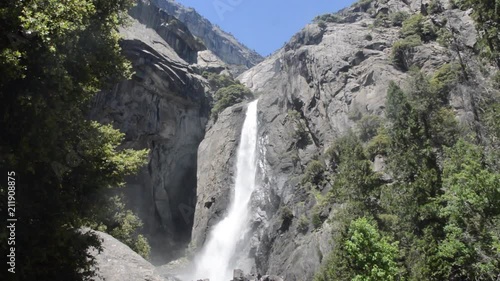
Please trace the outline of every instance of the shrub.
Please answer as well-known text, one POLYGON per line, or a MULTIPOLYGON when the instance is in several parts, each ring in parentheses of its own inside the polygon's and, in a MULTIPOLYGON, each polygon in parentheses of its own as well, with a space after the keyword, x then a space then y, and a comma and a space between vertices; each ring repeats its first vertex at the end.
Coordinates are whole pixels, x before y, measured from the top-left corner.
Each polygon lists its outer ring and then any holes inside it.
POLYGON ((234 79, 229 76, 225 75, 221 75, 214 73, 206 71, 204 71, 202 75, 202 76, 208 80, 210 87, 217 91, 222 88, 237 84, 239 84, 239 82, 234 80, 234 79))
POLYGON ((435 145, 443 146, 450 146, 454 145, 460 132, 459 125, 452 110, 447 108, 440 108, 436 113, 432 115, 431 122, 431 136, 433 141, 435 145))
POLYGON ((441 46, 445 47, 449 47, 451 40, 452 42, 453 37, 452 33, 446 28, 440 28, 436 33, 437 39, 437 41, 441 46))
POLYGON ((382 128, 375 137, 370 141, 366 147, 366 152, 369 158, 372 160, 374 159, 376 155, 386 155, 388 154, 388 150, 390 146, 390 138, 386 131, 382 128))
POLYGON ((287 221, 292 220, 294 216, 292 211, 288 207, 284 207, 282 210, 281 214, 281 218, 283 221, 287 221))
POLYGON ((421 45, 422 43, 420 36, 415 34, 395 42, 392 49, 391 56, 392 63, 397 67, 404 71, 408 70, 411 65, 411 55, 414 47, 421 45))
POLYGON ((312 218, 311 220, 314 228, 315 229, 317 229, 321 227, 323 223, 323 221, 320 215, 320 211, 317 207, 313 213, 312 218))
POLYGON ((443 12, 443 8, 440 2, 441 1, 435 0, 431 0, 427 8, 427 12, 430 14, 435 14, 443 12))
POLYGON ((373 38, 371 34, 366 34, 364 38, 365 40, 369 41, 373 40, 373 38))
POLYGON ((433 91, 444 101, 445 101, 452 85, 457 79, 459 73, 457 65, 449 64, 443 64, 434 74, 430 80, 430 84, 433 91))
POLYGON ((493 84, 496 89, 500 89, 500 71, 498 71, 493 75, 493 79, 492 77, 493 84))
POLYGON ((309 222, 308 218, 304 215, 302 215, 299 220, 298 222, 297 229, 298 231, 303 233, 307 231, 309 228, 309 222))
POLYGON ((325 168, 322 163, 317 160, 312 160, 308 165, 305 170, 305 172, 302 178, 301 182, 302 184, 311 183, 315 185, 319 185, 323 179, 325 168))
POLYGON ((217 101, 212 109, 212 114, 216 116, 223 110, 228 107, 241 102, 246 99, 250 99, 254 96, 251 91, 243 85, 239 84, 235 84, 220 89, 215 93, 215 97, 216 101, 217 101))
POLYGON ((326 14, 318 16, 314 19, 317 22, 321 22, 321 21, 325 22, 334 23, 341 23, 343 22, 343 18, 340 16, 336 14, 333 14, 329 13, 331 14, 326 14))
POLYGON ((422 27, 422 31, 421 38, 425 41, 429 41, 434 40, 438 37, 436 29, 436 27, 430 20, 424 22, 422 27))
POLYGON ((331 255, 339 255, 339 259, 333 259, 333 264, 327 265, 326 272, 327 280, 338 280, 334 278, 340 274, 347 276, 340 280, 354 280, 359 281, 364 280, 383 281, 391 281, 398 280, 400 270, 397 261, 399 250, 397 242, 391 243, 390 238, 381 234, 376 224, 363 217, 352 221, 349 227, 347 235, 343 238, 340 246, 338 250, 331 255), (343 265, 350 265, 343 269, 343 265))
POLYGON ((402 28, 400 32, 402 37, 405 38, 411 36, 417 35, 417 36, 421 37, 423 30, 424 17, 420 14, 415 14, 403 21, 402 26, 402 28))
POLYGON ((384 13, 378 13, 374 22, 374 26, 379 27, 389 27, 390 25, 390 20, 388 15, 384 13))
POLYGON ((326 21, 321 20, 317 22, 319 28, 320 27, 322 29, 326 29, 327 25, 325 22, 326 21))
POLYGON ((358 8, 361 11, 366 11, 370 6, 370 4, 375 0, 360 0, 354 4, 354 7, 358 8))
POLYGON ((399 26, 401 27, 403 23, 407 18, 408 20, 409 15, 408 13, 401 11, 400 11, 390 14, 389 18, 393 26, 399 26))
POLYGON ((358 134, 361 140, 365 142, 373 138, 377 133, 378 128, 379 128, 382 123, 382 121, 380 117, 375 115, 366 115, 358 122, 357 127, 358 134))

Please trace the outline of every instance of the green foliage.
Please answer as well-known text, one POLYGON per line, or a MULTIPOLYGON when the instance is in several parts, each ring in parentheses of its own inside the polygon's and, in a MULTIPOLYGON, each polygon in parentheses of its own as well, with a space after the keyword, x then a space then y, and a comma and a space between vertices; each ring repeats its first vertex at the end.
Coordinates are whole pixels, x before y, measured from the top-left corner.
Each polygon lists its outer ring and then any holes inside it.
MULTIPOLYGON (((133 1, 97 0, 33 0, 29 1, 3 1, 0 6, 0 105, 2 134, 0 134, 0 169, 16 171, 18 193, 16 199, 26 208, 19 208, 17 213, 20 224, 16 226, 16 240, 22 247, 22 254, 16 256, 16 276, 18 280, 90 280, 93 275, 93 258, 86 252, 91 245, 100 249, 100 243, 93 234, 80 231, 83 222, 88 220, 90 210, 97 210, 96 199, 103 188, 123 186, 125 176, 135 173, 140 166, 144 164, 147 152, 120 148, 123 135, 111 127, 87 120, 89 105, 95 93, 131 76, 130 64, 121 54, 117 27, 125 22, 126 12, 131 6, 133 1)), ((5 229, 0 232, 0 237, 5 237, 5 229)), ((5 190, 3 183, 0 188, 3 195, 5 190)))
POLYGON ((239 84, 239 82, 226 75, 220 75, 212 72, 204 71, 202 75, 202 76, 208 80, 209 84, 213 89, 217 91, 218 90, 225 87, 230 87, 228 86, 239 84))
POLYGON ((374 22, 374 26, 379 27, 390 27, 391 23, 391 21, 389 17, 386 13, 378 13, 374 22))
POLYGON ((376 155, 380 155, 387 156, 390 145, 390 138, 385 129, 379 129, 378 133, 377 134, 367 145, 365 150, 369 159, 374 159, 376 155))
POLYGON ((403 22, 409 18, 409 14, 403 11, 397 11, 399 12, 391 13, 389 16, 389 18, 393 26, 402 26, 403 22))
POLYGON ((489 135, 490 140, 495 148, 498 148, 500 145, 500 102, 492 102, 487 108, 483 118, 489 135))
POLYGON ((292 220, 294 216, 292 211, 288 207, 284 207, 281 212, 281 217, 283 221, 288 221, 292 220))
POLYGON ((303 176, 300 182, 304 185, 308 183, 310 183, 317 186, 317 185, 321 184, 324 178, 324 176, 325 168, 323 164, 317 160, 314 160, 310 161, 306 168, 303 176))
POLYGON ((493 76, 492 78, 493 84, 495 88, 500 89, 500 71, 497 71, 493 76))
POLYGON ((320 20, 318 21, 317 22, 317 23, 320 28, 321 29, 325 29, 327 26, 328 25, 324 22, 326 21, 320 20))
POLYGON ((250 99, 254 97, 251 91, 243 85, 239 84, 234 84, 229 86, 221 88, 215 93, 215 98, 216 102, 212 109, 212 114, 216 116, 226 108, 233 105, 241 102, 246 99, 250 99))
POLYGON ((440 265, 438 274, 447 279, 494 280, 500 273, 500 252, 494 248, 494 241, 498 241, 500 234, 494 223, 500 217, 500 176, 497 171, 490 171, 483 163, 484 156, 481 147, 460 140, 455 146, 446 150, 446 159, 443 170, 443 187, 445 192, 438 200, 445 206, 439 211, 440 216, 446 219, 446 224, 444 228, 445 236, 444 240, 440 243, 437 255, 440 265))
POLYGON ((358 0, 353 6, 360 9, 362 11, 367 11, 371 4, 374 0, 358 0))
POLYGON ((437 93, 443 100, 447 98, 447 96, 450 91, 453 84, 458 81, 459 70, 459 66, 451 64, 444 64, 435 72, 430 81, 431 86, 433 91, 437 93))
POLYGON ((367 115, 362 117, 360 121, 357 124, 357 131, 358 135, 361 140, 361 141, 366 142, 373 138, 377 133, 377 131, 380 127, 382 125, 382 121, 380 117, 375 115, 367 115))
POLYGON ((436 40, 441 46, 445 47, 449 47, 449 46, 453 39, 453 35, 449 29, 447 28, 441 28, 436 32, 437 38, 437 40, 436 40))
POLYGON ((123 196, 119 195, 112 196, 110 197, 103 194, 100 198, 103 202, 96 207, 96 209, 89 212, 89 222, 83 222, 83 224, 100 231, 106 232, 127 245, 133 250, 145 258, 149 258, 150 250, 149 244, 146 238, 138 233, 138 231, 142 226, 141 220, 130 210, 128 210, 123 202, 123 196))
POLYGON ((476 29, 479 31, 480 37, 477 44, 481 55, 493 62, 500 68, 500 37, 497 35, 500 34, 500 12, 499 14, 500 6, 499 1, 475 0, 460 0, 460 8, 465 10, 466 9, 472 8, 472 17, 476 23, 476 29))
POLYGON ((427 12, 430 14, 437 14, 443 12, 443 8, 440 1, 438 0, 431 0, 427 8, 427 12))
POLYGON ((423 15, 418 13, 417 13, 404 20, 402 24, 402 28, 400 31, 402 37, 405 38, 412 36, 417 36, 421 37, 423 33, 424 21, 425 20, 423 15))
POLYGON ((315 208, 312 215, 311 221, 313 225, 314 229, 317 229, 321 227, 323 223, 323 219, 322 219, 320 214, 320 210, 319 208, 315 208))
POLYGON ((339 252, 334 251, 331 255, 337 255, 334 257, 330 257, 329 261, 320 273, 316 275, 314 281, 356 280, 357 281, 383 281, 400 280, 400 269, 396 261, 398 257, 398 242, 391 243, 389 237, 381 235, 377 228, 376 224, 363 217, 352 221, 345 237, 341 240, 341 244, 339 252))
POLYGON ((302 233, 307 232, 307 231, 309 228, 309 222, 308 218, 304 215, 302 215, 299 219, 297 226, 297 230, 302 233))
MULTIPOLYGON (((327 23, 341 23, 345 20, 339 15, 335 14, 328 13, 330 14, 326 14, 315 17, 314 21, 320 23, 320 22, 327 23)), ((325 26, 326 28, 326 23, 325 26)))
POLYGON ((419 35, 414 34, 407 37, 403 39, 397 40, 393 45, 391 55, 391 60, 394 65, 405 71, 409 69, 411 65, 411 55, 413 52, 413 48, 423 44, 419 35))
POLYGON ((367 200, 372 191, 380 184, 378 175, 374 174, 371 167, 371 163, 366 156, 360 140, 356 135, 351 132, 340 138, 327 150, 326 155, 327 159, 331 162, 335 170, 333 177, 333 186, 330 192, 333 199, 341 201, 352 200, 370 204, 367 200))

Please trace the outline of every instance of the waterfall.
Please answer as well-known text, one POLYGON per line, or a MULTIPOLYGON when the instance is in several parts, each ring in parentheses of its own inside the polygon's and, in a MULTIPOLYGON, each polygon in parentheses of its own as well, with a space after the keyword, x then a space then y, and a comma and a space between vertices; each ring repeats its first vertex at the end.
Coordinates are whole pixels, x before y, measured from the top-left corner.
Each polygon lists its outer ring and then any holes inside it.
POLYGON ((238 243, 249 229, 248 221, 249 219, 249 204, 252 193, 255 188, 255 180, 257 168, 256 154, 257 148, 257 100, 252 102, 248 105, 244 123, 242 129, 237 155, 236 177, 234 191, 234 197, 230 205, 229 211, 227 216, 215 226, 210 234, 209 239, 200 255, 196 260, 196 267, 195 280, 204 278, 208 278, 212 281, 227 281, 232 279, 232 270, 235 269, 231 266, 237 258, 236 253, 238 243))

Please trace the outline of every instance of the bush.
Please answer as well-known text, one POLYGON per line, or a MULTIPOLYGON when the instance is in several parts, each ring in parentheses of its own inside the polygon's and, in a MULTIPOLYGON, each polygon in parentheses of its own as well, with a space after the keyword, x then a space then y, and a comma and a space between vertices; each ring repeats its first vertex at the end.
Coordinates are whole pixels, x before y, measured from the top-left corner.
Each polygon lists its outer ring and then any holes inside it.
POLYGON ((139 217, 130 210, 128 210, 123 202, 122 195, 118 195, 106 199, 107 203, 105 208, 101 208, 99 213, 95 220, 85 223, 88 227, 108 233, 128 246, 133 250, 148 260, 150 252, 150 247, 147 239, 143 236, 137 234, 138 230, 143 226, 143 224, 139 217))
POLYGON ((373 160, 374 159, 376 155, 384 155, 384 156, 388 154, 388 150, 390 147, 390 138, 386 132, 386 131, 382 129, 383 130, 379 130, 379 132, 368 144, 366 148, 366 152, 369 158, 369 159, 373 160))
POLYGON ((365 142, 368 141, 374 137, 377 133, 378 128, 381 126, 382 122, 381 118, 379 116, 373 115, 365 115, 357 124, 357 128, 358 134, 361 140, 365 142))
POLYGON ((365 40, 369 41, 373 40, 373 38, 371 34, 366 34, 364 38, 365 40))
POLYGON ((229 76, 225 75, 221 75, 214 73, 206 71, 204 71, 202 75, 203 77, 207 79, 211 88, 215 90, 216 91, 222 88, 237 84, 239 84, 239 82, 234 80, 234 79, 229 76))
POLYGON ((435 40, 438 37, 436 29, 436 26, 431 22, 433 21, 428 20, 423 23, 422 29, 422 33, 421 37, 424 41, 428 42, 427 41, 435 40))
POLYGON ((444 101, 445 101, 454 82, 457 81, 458 75, 459 73, 457 65, 449 64, 443 64, 434 74, 430 80, 430 84, 433 91, 444 101))
POLYGON ((323 221, 320 215, 320 213, 319 209, 315 209, 314 213, 313 211, 312 219, 311 219, 314 229, 317 229, 321 227, 323 223, 323 221))
POLYGON ((400 40, 396 41, 393 45, 391 56, 392 63, 397 67, 404 71, 406 71, 410 68, 411 64, 411 55, 414 47, 421 45, 422 43, 420 36, 415 34, 400 40))
POLYGON ((384 13, 378 13, 374 22, 374 26, 379 27, 389 27, 390 25, 390 20, 388 15, 384 13))
POLYGON ((212 109, 212 114, 216 116, 222 111, 226 108, 233 105, 241 102, 246 99, 250 99, 254 97, 251 91, 243 85, 239 84, 235 84, 227 87, 222 88, 218 90, 215 94, 216 103, 212 109))
POLYGON ((393 26, 397 26, 401 27, 403 23, 407 18, 408 20, 409 15, 408 13, 401 11, 400 11, 390 14, 389 18, 393 26))
POLYGON ((370 4, 375 0, 360 0, 354 4, 354 7, 359 8, 360 11, 367 11, 367 10, 370 6, 370 4))
POLYGON ((332 23, 341 23, 343 22, 343 18, 340 16, 336 14, 333 14, 329 13, 331 14, 326 14, 318 16, 313 20, 317 22, 318 22, 318 25, 321 21, 325 22, 332 23))
POLYGON ((288 207, 284 207, 282 210, 281 214, 281 218, 283 221, 287 221, 292 220, 294 216, 292 211, 288 207))
POLYGON ((312 160, 308 165, 302 178, 301 183, 304 184, 310 183, 314 185, 319 185, 323 179, 323 174, 325 170, 325 168, 322 163, 317 160, 312 160))
POLYGON ((321 20, 317 22, 318 26, 319 27, 321 28, 319 29, 326 29, 327 25, 325 22, 326 21, 321 20))
POLYGON ((454 114, 453 110, 446 108, 440 108, 436 113, 432 115, 431 122, 431 135, 433 141, 435 145, 442 146, 450 146, 454 145, 457 140, 460 131, 459 126, 454 114))
POLYGON ((492 78, 493 84, 496 89, 500 89, 500 71, 497 71, 493 76, 492 78))
POLYGON ((309 228, 309 222, 308 218, 304 215, 302 215, 298 221, 297 230, 302 233, 306 232, 309 228))
POLYGON ((416 35, 420 37, 422 36, 423 32, 424 17, 420 14, 415 14, 403 21, 402 26, 402 28, 400 32, 402 37, 404 38, 416 35))
POLYGON ((440 2, 441 1, 435 0, 431 0, 427 8, 427 12, 430 14, 435 14, 443 12, 443 8, 440 2))
POLYGON ((437 39, 437 41, 441 46, 445 47, 449 47, 451 40, 452 42, 453 37, 452 33, 446 28, 440 28, 436 33, 437 39))

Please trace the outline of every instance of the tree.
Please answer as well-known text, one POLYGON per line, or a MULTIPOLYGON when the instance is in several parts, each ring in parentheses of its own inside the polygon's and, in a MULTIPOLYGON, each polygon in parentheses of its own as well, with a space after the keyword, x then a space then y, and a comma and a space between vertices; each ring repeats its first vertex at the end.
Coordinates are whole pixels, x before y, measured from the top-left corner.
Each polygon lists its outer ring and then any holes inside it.
POLYGON ((472 17, 476 23, 476 27, 480 34, 479 47, 482 55, 494 62, 500 69, 500 5, 499 1, 493 0, 463 0, 461 2, 462 8, 472 8, 473 10, 472 17))
POLYGON ((498 246, 500 231, 497 226, 500 216, 500 175, 496 172, 490 170, 483 163, 484 156, 481 148, 461 139, 455 146, 446 150, 446 158, 443 170, 443 186, 445 193, 438 199, 444 207, 440 209, 439 215, 447 220, 444 229, 445 237, 439 245, 437 256, 440 265, 438 273, 442 279, 455 280, 459 279, 466 280, 495 280, 500 273, 500 252, 498 246))
MULTIPOLYGON (((131 0, 28 0, 24 1, 3 1, 0 5, 0 76, 0 160, 0 170, 8 169, 16 173, 16 201, 19 205, 16 215, 18 220, 16 227, 18 258, 15 278, 19 280, 87 280, 93 275, 92 268, 93 260, 87 251, 91 245, 98 248, 100 244, 95 235, 83 232, 79 229, 96 208, 94 204, 102 189, 111 188, 123 185, 125 176, 132 174, 145 163, 147 152, 119 148, 124 136, 110 125, 104 126, 86 118, 90 102, 98 91, 130 76, 130 65, 121 53, 117 29, 125 20, 125 13, 132 4, 131 0)), ((1 195, 6 195, 6 187, 1 183, 1 195)), ((5 237, 5 228, 0 236, 5 237)), ((2 241, 2 247, 8 244, 2 241)))
POLYGON ((242 84, 234 84, 229 86, 221 88, 215 93, 216 102, 212 109, 212 113, 216 116, 222 111, 226 108, 230 106, 241 102, 245 100, 253 97, 252 92, 242 84))
POLYGON ((342 280, 365 281, 384 281, 399 280, 400 270, 396 260, 399 254, 398 243, 396 242, 391 243, 389 237, 381 235, 375 223, 371 222, 367 218, 363 217, 352 221, 346 235, 342 240, 338 252, 333 252, 328 263, 319 274, 315 277, 315 281, 329 281, 342 280))

